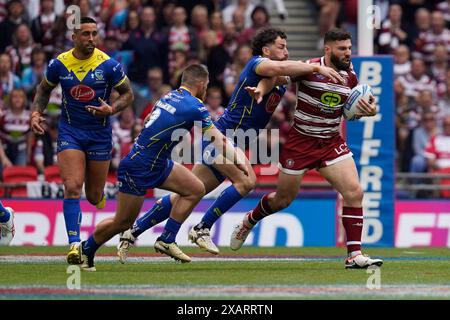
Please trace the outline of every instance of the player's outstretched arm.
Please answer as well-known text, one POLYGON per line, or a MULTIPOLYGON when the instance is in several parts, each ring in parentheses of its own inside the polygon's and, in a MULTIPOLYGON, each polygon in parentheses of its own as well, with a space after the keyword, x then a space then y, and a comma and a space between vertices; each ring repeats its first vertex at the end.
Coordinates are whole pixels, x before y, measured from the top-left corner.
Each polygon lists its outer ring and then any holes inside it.
POLYGON ((212 141, 216 149, 219 150, 224 158, 232 163, 240 170, 246 175, 248 176, 248 171, 245 163, 245 159, 241 159, 235 148, 217 128, 213 127, 208 130, 208 134, 213 137, 212 141))
POLYGON ((316 72, 320 73, 325 76, 329 78, 333 81, 337 83, 344 83, 344 79, 342 77, 337 71, 332 68, 324 66, 310 64, 299 61, 294 61, 290 60, 284 61, 276 61, 267 59, 259 63, 259 64, 256 68, 256 73, 261 76, 269 77, 282 76, 287 76, 296 77, 310 74, 316 72))
POLYGON ((86 110, 90 112, 97 117, 106 117, 118 113, 122 111, 126 108, 131 105, 134 99, 134 95, 128 77, 119 86, 115 87, 115 89, 119 94, 119 96, 116 100, 112 105, 108 105, 104 100, 100 98, 98 99, 101 104, 99 107, 90 105, 85 106, 86 110))
POLYGON ((284 84, 287 83, 285 77, 273 77, 269 78, 264 78, 259 81, 257 87, 252 87, 248 86, 244 88, 254 100, 255 99, 257 103, 260 103, 265 95, 269 93, 276 85, 284 84), (284 79, 284 83, 281 83, 280 78, 284 79))
POLYGON ((51 93, 55 86, 50 85, 45 78, 44 78, 38 86, 36 92, 33 104, 34 111, 32 112, 30 122, 31 128, 34 133, 41 135, 45 133, 44 129, 42 126, 42 124, 45 120, 43 113, 49 101, 51 93))

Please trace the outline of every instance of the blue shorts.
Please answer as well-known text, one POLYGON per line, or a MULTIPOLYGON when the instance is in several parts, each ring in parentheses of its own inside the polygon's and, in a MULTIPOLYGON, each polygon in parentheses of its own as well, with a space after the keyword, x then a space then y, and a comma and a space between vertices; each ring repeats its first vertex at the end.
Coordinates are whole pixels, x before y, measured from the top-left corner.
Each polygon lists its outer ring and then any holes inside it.
POLYGON ((112 156, 112 148, 113 144, 112 137, 112 132, 110 128, 108 128, 97 130, 87 130, 79 129, 66 125, 60 125, 57 140, 57 153, 61 152, 68 149, 74 149, 84 151, 88 160, 104 161, 111 160, 112 156))
POLYGON ((119 191, 123 193, 139 196, 145 195, 148 189, 159 187, 166 180, 173 168, 174 162, 168 159, 159 161, 151 171, 149 164, 143 165, 138 162, 135 162, 125 157, 120 163, 118 170, 119 191))

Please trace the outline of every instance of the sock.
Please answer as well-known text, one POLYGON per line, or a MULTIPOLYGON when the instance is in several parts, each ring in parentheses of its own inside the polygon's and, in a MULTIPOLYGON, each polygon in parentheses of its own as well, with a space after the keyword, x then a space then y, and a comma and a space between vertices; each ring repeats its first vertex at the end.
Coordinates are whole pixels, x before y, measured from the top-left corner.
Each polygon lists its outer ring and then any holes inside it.
POLYGON ((263 197, 256 207, 246 215, 244 222, 248 223, 247 226, 249 227, 253 227, 257 222, 261 220, 265 217, 274 213, 275 212, 271 210, 269 206, 268 199, 268 195, 270 194, 267 194, 263 196, 263 197))
POLYGON ((196 229, 206 228, 210 229, 216 221, 220 218, 222 214, 229 210, 232 207, 240 200, 244 197, 239 193, 233 185, 231 185, 224 190, 214 202, 211 206, 206 212, 201 221, 196 227, 196 229))
POLYGON ((9 221, 10 217, 10 212, 7 210, 5 208, 1 202, 0 203, 0 223, 5 223, 9 221))
POLYGON ((175 242, 176 236, 181 226, 181 223, 180 223, 175 220, 171 218, 169 218, 166 224, 163 232, 159 239, 166 243, 170 243, 175 242))
POLYGON ((87 255, 88 256, 93 257, 98 249, 101 245, 97 244, 93 237, 93 235, 91 235, 88 239, 87 241, 83 242, 83 246, 82 249, 83 253, 87 255))
POLYGON ((346 242, 348 254, 349 252, 352 256, 356 255, 350 253, 356 252, 361 250, 361 242, 363 223, 363 213, 362 208, 348 207, 343 207, 342 220, 343 225, 346 233, 347 243, 346 242))
POLYGON ((167 195, 155 202, 154 206, 135 222, 131 231, 132 235, 136 238, 141 234, 155 225, 169 218, 172 207, 170 199, 170 195, 167 195))
POLYGON ((65 223, 68 236, 69 244, 75 242, 81 242, 80 235, 80 227, 82 215, 79 199, 75 199, 69 198, 71 199, 64 199, 63 203, 63 207, 65 223))

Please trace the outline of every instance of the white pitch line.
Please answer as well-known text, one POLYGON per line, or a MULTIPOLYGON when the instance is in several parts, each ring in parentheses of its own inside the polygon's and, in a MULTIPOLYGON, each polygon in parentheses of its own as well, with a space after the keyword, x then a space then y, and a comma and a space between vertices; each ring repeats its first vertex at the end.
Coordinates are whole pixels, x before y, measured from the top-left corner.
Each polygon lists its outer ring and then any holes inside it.
MULTIPOLYGON (((295 261, 336 261, 336 258, 318 258, 290 257, 289 258, 283 257, 278 258, 276 257, 271 258, 257 257, 200 257, 196 257, 192 257, 192 262, 282 262, 286 261, 290 262, 295 261)), ((5 264, 36 264, 59 263, 66 263, 65 256, 43 256, 9 255, 0 256, 0 263, 5 264)), ((165 256, 154 256, 150 257, 129 257, 127 260, 128 263, 150 263, 173 262, 172 258, 165 256)), ((108 263, 113 263, 118 262, 118 257, 110 256, 100 256, 95 258, 95 262, 108 263)))

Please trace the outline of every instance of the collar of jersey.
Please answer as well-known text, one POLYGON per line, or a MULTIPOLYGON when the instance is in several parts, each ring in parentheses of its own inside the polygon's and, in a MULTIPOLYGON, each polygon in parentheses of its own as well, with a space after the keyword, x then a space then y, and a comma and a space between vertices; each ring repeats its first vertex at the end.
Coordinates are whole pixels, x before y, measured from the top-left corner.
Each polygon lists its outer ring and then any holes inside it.
POLYGON ((110 58, 107 54, 95 48, 93 54, 88 59, 80 60, 76 58, 73 54, 73 49, 66 52, 60 54, 57 58, 64 65, 68 71, 73 73, 81 83, 88 72, 94 70, 102 63, 110 58))
POLYGON ((183 89, 187 91, 188 93, 189 91, 189 94, 198 100, 203 104, 203 101, 197 97, 192 94, 188 88, 184 86, 180 86, 180 89, 183 89))

